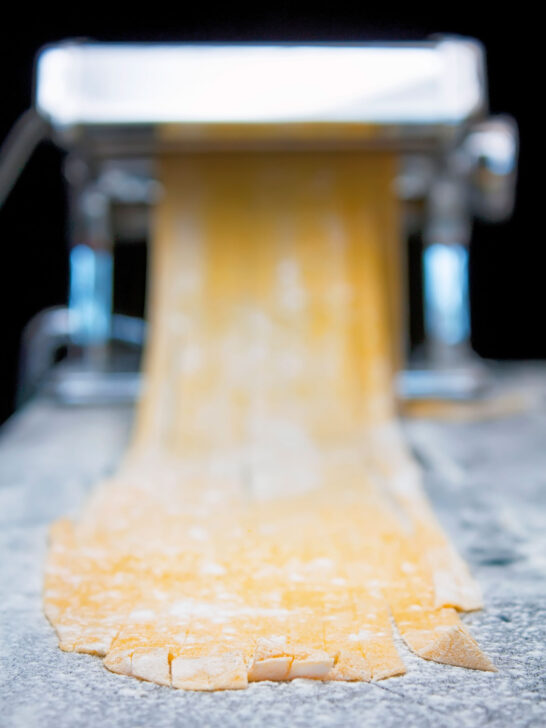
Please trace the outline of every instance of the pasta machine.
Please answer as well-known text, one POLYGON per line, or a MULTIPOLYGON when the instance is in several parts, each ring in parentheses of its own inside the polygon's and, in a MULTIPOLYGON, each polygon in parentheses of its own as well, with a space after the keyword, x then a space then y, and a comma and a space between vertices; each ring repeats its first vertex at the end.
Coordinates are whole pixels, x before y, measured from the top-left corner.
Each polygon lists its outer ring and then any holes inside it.
POLYGON ((21 385, 23 397, 45 379, 59 398, 69 402, 132 399, 138 391, 137 364, 119 364, 112 355, 115 341, 139 348, 145 337, 145 321, 112 310, 113 262, 117 246, 148 237, 150 210, 162 191, 154 176, 154 160, 160 152, 189 149, 205 153, 210 150, 363 149, 393 150, 400 160, 396 189, 402 205, 402 238, 417 234, 423 239, 424 317, 426 340, 417 357, 402 363, 399 385, 402 396, 470 397, 484 381, 469 346, 468 247, 474 215, 497 222, 509 216, 513 207, 518 145, 516 123, 508 116, 488 117, 484 49, 475 39, 441 37, 418 43, 358 44, 269 44, 265 45, 100 43, 68 41, 43 48, 36 59, 34 103, 5 142, 0 165, 0 205, 36 144, 48 137, 65 150, 64 171, 68 185, 70 265, 68 306, 41 314, 26 328, 21 385), (52 368, 55 353, 61 346, 69 349, 66 361, 52 368))

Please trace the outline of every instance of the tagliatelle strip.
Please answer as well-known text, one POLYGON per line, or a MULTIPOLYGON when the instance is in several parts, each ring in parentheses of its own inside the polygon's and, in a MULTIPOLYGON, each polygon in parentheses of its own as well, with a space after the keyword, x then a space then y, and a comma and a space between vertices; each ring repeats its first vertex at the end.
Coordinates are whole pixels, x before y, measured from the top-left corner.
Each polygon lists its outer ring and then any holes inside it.
POLYGON ((425 659, 484 670, 494 669, 460 621, 456 611, 480 608, 480 592, 435 520, 421 488, 417 468, 406 451, 395 420, 391 382, 398 354, 400 283, 394 157, 380 152, 225 153, 165 156, 161 161, 160 177, 164 191, 156 213, 151 286, 151 333, 146 366, 147 385, 138 413, 134 441, 117 475, 96 488, 77 523, 62 520, 53 527, 45 583, 45 612, 58 632, 61 649, 101 655, 110 670, 178 688, 208 690, 245 687, 249 681, 306 678, 325 680, 378 680, 406 671, 393 639, 392 619, 407 645, 425 659))

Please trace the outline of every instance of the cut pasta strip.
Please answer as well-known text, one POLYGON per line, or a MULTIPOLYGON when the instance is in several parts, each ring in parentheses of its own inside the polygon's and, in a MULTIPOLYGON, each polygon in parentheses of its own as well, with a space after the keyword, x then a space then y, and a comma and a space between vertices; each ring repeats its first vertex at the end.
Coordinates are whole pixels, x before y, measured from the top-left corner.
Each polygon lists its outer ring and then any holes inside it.
POLYGON ((425 659, 486 670, 493 669, 454 611, 479 608, 480 592, 434 518, 421 487, 419 472, 407 451, 395 420, 391 380, 399 356, 400 286, 394 156, 354 151, 310 153, 292 152, 192 154, 163 157, 159 174, 164 190, 156 213, 152 267, 151 335, 146 357, 147 384, 138 411, 134 440, 117 475, 96 488, 77 522, 59 521, 52 529, 45 584, 45 612, 57 631, 62 650, 100 654, 111 671, 177 688, 197 690, 239 689, 254 681, 297 679, 368 681, 404 674, 405 667, 394 642, 391 614, 409 648, 425 659))

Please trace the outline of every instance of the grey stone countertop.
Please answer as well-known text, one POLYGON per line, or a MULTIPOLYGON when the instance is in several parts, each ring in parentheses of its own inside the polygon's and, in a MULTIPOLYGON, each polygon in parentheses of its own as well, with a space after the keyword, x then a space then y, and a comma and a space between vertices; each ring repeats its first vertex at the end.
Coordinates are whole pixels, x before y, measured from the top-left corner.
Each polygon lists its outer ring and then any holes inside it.
POLYGON ((482 673, 420 660, 401 647, 408 674, 377 683, 323 683, 298 679, 291 683, 254 683, 245 691, 199 693, 179 691, 109 673, 94 656, 60 652, 54 632, 42 613, 41 591, 48 525, 58 517, 78 510, 94 482, 113 470, 130 434, 131 408, 63 407, 45 399, 36 399, 10 420, 0 431, 0 727, 125 726, 129 728, 175 726, 311 726, 546 726, 546 368, 513 369, 506 381, 528 389, 534 406, 527 412, 481 422, 443 423, 421 420, 406 423, 407 434, 423 467, 427 491, 439 518, 483 587, 487 608, 462 617, 500 670, 496 673, 482 673))

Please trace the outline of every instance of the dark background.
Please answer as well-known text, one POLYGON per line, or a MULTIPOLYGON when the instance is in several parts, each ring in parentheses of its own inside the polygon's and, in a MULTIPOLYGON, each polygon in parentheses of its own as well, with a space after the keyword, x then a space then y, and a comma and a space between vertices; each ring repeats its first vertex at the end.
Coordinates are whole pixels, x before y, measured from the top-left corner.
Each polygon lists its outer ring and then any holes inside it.
MULTIPOLYGON (((14 122, 31 103, 33 58, 41 45, 69 37, 83 37, 104 40, 272 41, 277 40, 319 41, 324 40, 419 40, 436 33, 452 33, 476 37, 484 43, 487 53, 491 112, 510 112, 518 121, 521 137, 520 166, 516 212, 510 223, 494 226, 480 225, 475 228, 471 248, 471 279, 473 346, 480 355, 493 358, 546 358, 546 339, 543 316, 546 299, 543 259, 543 232, 538 196, 542 189, 537 175, 532 175, 534 159, 540 164, 544 140, 539 135, 542 60, 538 25, 528 12, 478 11, 478 3, 466 10, 459 4, 439 3, 421 14, 409 2, 402 11, 384 3, 379 11, 370 10, 369 3, 349 11, 339 2, 306 14, 278 3, 275 10, 240 11, 230 2, 220 11, 206 5, 186 7, 171 16, 159 7, 154 16, 148 3, 123 15, 101 14, 96 7, 73 14, 57 10, 58 17, 28 9, 27 17, 11 18, 0 32, 0 141, 14 122)), ((67 251, 65 231, 65 197, 61 173, 61 153, 49 144, 40 146, 0 213, 0 347, 0 423, 13 411, 21 329, 35 313, 48 306, 65 303, 67 287, 67 251)))

